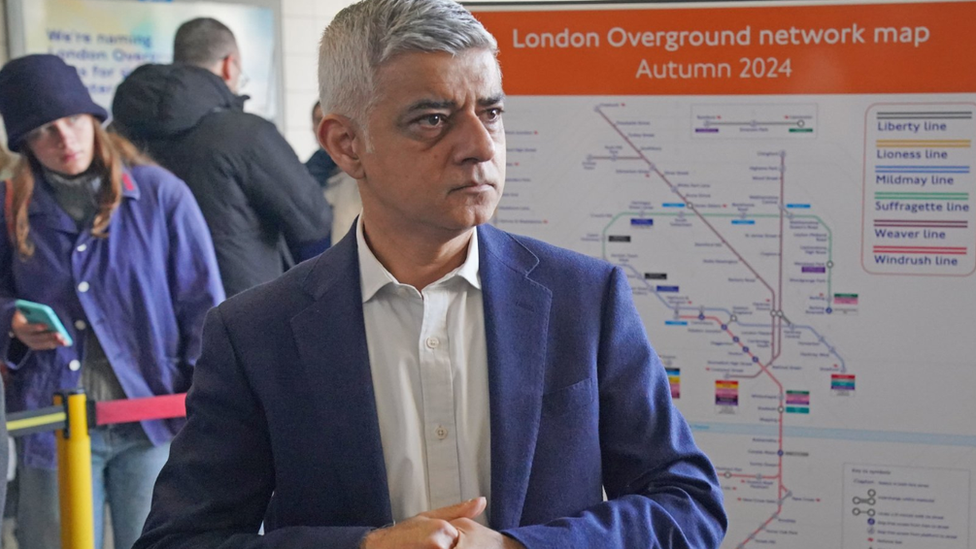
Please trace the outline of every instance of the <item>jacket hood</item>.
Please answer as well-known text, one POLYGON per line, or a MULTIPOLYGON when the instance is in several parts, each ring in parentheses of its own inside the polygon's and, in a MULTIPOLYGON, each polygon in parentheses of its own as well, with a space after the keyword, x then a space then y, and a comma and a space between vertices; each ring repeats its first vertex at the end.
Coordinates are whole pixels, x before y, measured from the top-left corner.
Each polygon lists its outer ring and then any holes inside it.
POLYGON ((132 138, 147 139, 167 137, 186 131, 197 125, 204 116, 218 110, 242 110, 247 96, 236 96, 218 76, 202 68, 184 65, 143 65, 132 72, 117 88, 112 108, 115 121, 122 133, 132 138))

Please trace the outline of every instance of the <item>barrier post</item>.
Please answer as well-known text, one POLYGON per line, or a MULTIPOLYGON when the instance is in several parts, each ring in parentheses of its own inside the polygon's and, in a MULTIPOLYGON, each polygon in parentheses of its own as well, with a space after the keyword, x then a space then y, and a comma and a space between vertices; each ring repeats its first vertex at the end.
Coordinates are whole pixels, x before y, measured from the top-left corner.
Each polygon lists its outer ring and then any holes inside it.
POLYGON ((61 519, 61 537, 63 549, 94 549, 94 524, 91 457, 91 444, 89 432, 87 402, 86 393, 81 388, 55 394, 55 404, 64 404, 67 415, 66 428, 57 432, 58 473, 61 519))

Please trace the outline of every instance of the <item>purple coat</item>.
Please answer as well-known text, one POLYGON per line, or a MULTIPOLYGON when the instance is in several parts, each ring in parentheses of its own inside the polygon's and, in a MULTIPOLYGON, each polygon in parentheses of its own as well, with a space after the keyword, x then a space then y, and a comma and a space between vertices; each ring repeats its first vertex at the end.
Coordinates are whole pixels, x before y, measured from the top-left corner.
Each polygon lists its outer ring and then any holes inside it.
MULTIPOLYGON (((165 169, 153 166, 138 166, 125 173, 122 201, 110 220, 108 239, 94 238, 89 227, 81 231, 55 200, 48 183, 38 174, 28 213, 35 254, 23 261, 7 237, 0 238, 0 327, 0 354, 10 371, 7 411, 14 412, 51 406, 54 391, 78 387, 85 350, 85 331, 93 328, 128 398, 136 398, 185 392, 189 388, 193 367, 200 352, 201 331, 205 313, 225 298, 209 232, 197 205, 185 184, 165 169), (47 351, 31 351, 9 333, 16 298, 51 305, 75 341, 74 346, 47 351)), ((24 464, 31 467, 54 468, 56 460, 53 432, 27 436, 19 446, 24 464)), ((182 426, 184 419, 146 421, 141 424, 153 444, 168 442, 182 426)), ((6 227, 6 212, 0 212, 0 227, 6 227)), ((6 186, 0 186, 0 203, 4 203, 6 186)))

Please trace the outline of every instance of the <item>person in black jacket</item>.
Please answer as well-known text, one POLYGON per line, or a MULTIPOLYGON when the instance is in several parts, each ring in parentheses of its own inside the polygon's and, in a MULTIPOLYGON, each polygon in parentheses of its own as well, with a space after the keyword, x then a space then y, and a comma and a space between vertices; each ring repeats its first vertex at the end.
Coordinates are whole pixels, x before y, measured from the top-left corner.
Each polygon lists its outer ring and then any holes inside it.
MULTIPOLYGON (((328 179, 337 174, 341 170, 324 149, 320 146, 310 157, 305 163, 305 166, 323 189, 328 188, 328 179)), ((317 129, 324 116, 320 101, 317 100, 312 110, 312 121, 313 133, 317 133, 317 129)))
POLYGON ((210 17, 188 21, 178 29, 174 44, 174 65, 145 65, 136 69, 119 85, 113 103, 116 130, 147 149, 154 159, 187 182, 198 202, 211 232, 227 297, 279 276, 288 265, 317 255, 329 246, 332 214, 320 188, 274 125, 261 117, 242 111, 247 96, 236 95, 243 76, 240 53, 234 35, 226 26, 210 17))

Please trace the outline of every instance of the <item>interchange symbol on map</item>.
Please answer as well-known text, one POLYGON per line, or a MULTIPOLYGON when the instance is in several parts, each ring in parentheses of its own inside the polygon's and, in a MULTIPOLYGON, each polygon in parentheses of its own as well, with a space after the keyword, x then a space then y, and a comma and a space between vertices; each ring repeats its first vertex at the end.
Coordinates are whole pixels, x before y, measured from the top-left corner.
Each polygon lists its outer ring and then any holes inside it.
POLYGON ((875 515, 874 505, 876 504, 876 490, 872 489, 867 490, 866 497, 855 496, 852 498, 854 506, 857 506, 852 508, 852 513, 855 517, 863 513, 870 517, 876 516, 875 515), (866 505, 866 508, 857 507, 862 504, 866 505))
POLYGON ((739 104, 716 105, 712 104, 692 105, 692 137, 698 139, 808 139, 816 137, 817 124, 817 106, 813 104, 749 105, 739 104))

